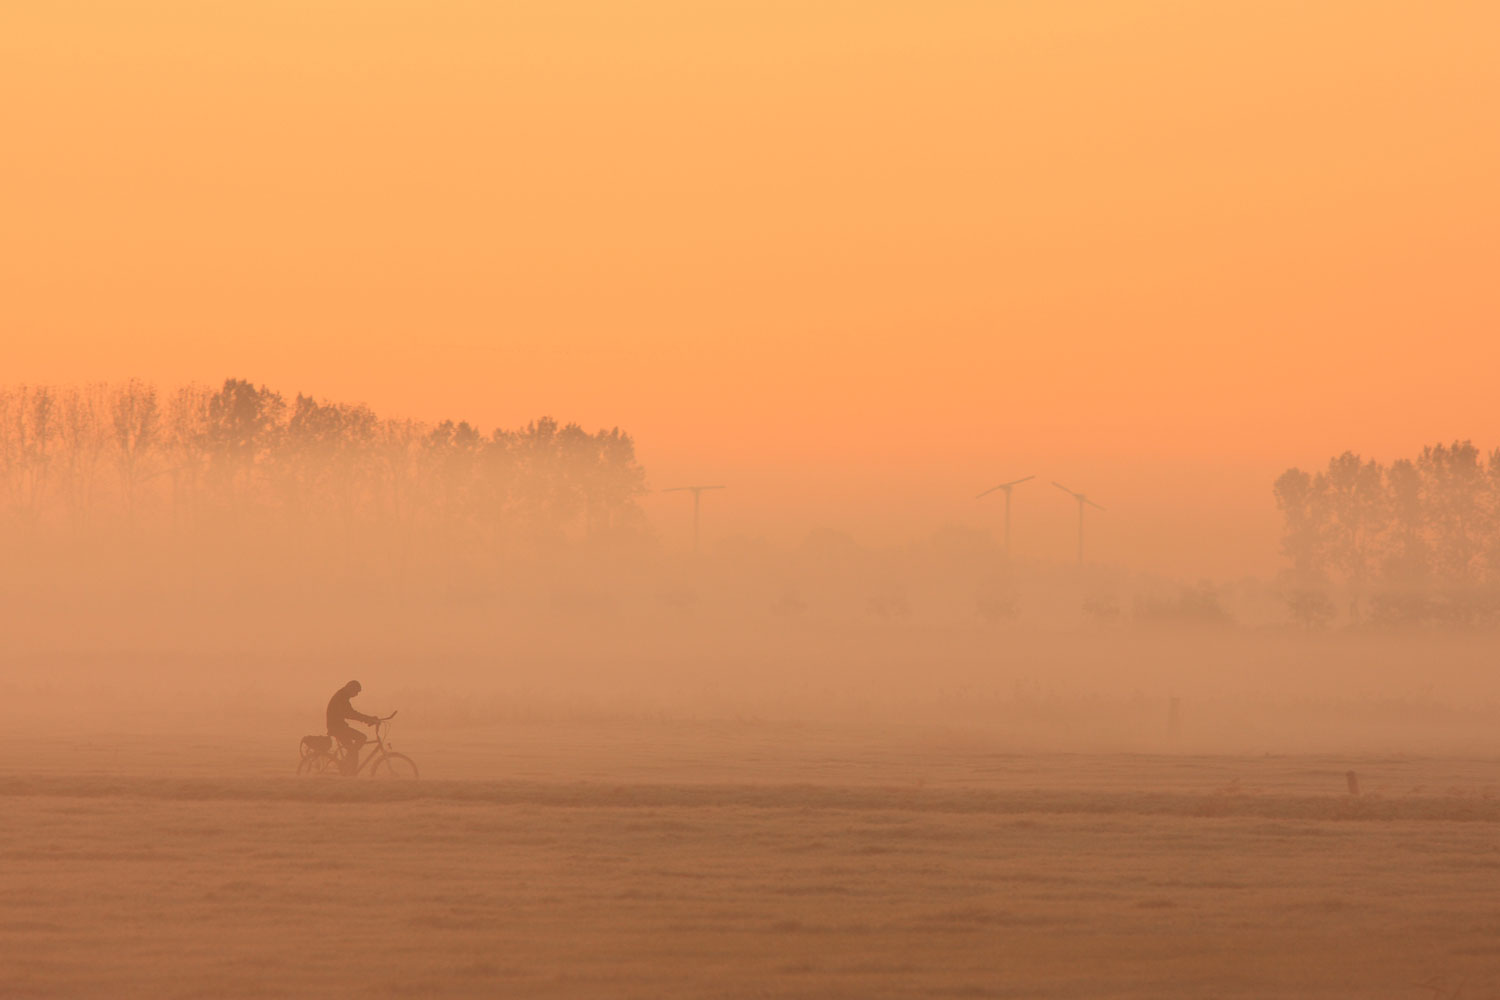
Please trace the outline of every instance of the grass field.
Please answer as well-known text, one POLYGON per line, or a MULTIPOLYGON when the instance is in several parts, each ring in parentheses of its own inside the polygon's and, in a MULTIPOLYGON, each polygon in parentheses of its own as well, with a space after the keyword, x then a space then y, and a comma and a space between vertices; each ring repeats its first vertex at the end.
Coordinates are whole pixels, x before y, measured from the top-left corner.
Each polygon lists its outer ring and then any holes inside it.
POLYGON ((536 724, 458 733, 412 732, 400 744, 425 766, 417 785, 290 777, 295 742, 227 744, 206 733, 178 739, 89 732, 41 744, 12 733, 0 773, 0 991, 6 997, 374 996, 701 997, 1500 997, 1500 763, 1480 759, 1013 754, 970 734, 739 725, 536 724), (1347 794, 1345 770, 1358 771, 1364 795, 1347 794))

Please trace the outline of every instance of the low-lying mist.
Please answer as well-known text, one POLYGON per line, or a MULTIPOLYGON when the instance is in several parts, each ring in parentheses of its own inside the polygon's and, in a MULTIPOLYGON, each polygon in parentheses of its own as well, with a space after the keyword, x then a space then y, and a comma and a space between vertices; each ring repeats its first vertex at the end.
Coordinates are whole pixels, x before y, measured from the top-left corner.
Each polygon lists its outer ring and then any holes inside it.
MULTIPOLYGON (((789 548, 752 538, 717 539, 695 554, 663 545, 635 502, 646 484, 629 435, 542 420, 515 432, 382 420, 364 408, 321 403, 230 380, 220 391, 188 388, 163 397, 147 385, 13 391, 6 397, 0 695, 34 729, 230 729, 238 719, 277 740, 319 729, 326 697, 351 677, 363 681, 365 702, 422 729, 623 721, 758 726, 923 727, 1021 748, 1205 753, 1358 750, 1492 752, 1500 715, 1496 634, 1482 623, 1295 614, 1286 581, 1173 581, 1120 568, 1011 562, 991 534, 948 525, 909 545, 873 549, 840 532, 817 529, 789 548)), ((1317 577, 1311 556, 1297 563, 1299 594, 1317 577)), ((1325 518, 1337 530, 1340 507, 1314 496, 1325 518)))

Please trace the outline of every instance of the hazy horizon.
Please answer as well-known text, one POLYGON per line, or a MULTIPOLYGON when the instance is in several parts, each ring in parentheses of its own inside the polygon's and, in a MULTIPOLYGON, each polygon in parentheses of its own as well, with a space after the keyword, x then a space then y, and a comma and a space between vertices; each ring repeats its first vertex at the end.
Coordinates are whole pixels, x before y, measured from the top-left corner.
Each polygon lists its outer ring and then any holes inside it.
MULTIPOLYGON (((1073 500, 1055 488, 1057 481, 1100 502, 1105 510, 1090 509, 1086 529, 1088 563, 1122 571, 1229 584, 1249 577, 1271 582, 1286 566, 1273 484, 1278 476, 1293 466, 1316 472, 1345 451, 1385 464, 1414 456, 1424 447, 1468 440, 1472 435, 1418 441, 1409 451, 1386 455, 1341 446, 1319 455, 1303 444, 1287 453, 1304 456, 1300 462, 1267 457, 1228 476, 1222 461, 1155 456, 1154 464, 1133 468, 1123 456, 1068 462, 1021 450, 966 469, 935 459, 929 466, 909 460, 903 467, 909 474, 896 481, 878 479, 879 471, 855 470, 846 478, 836 478, 837 464, 785 454, 764 467, 724 457, 654 467, 650 456, 674 451, 670 443, 644 441, 628 424, 607 420, 584 427, 591 432, 617 430, 630 436, 645 473, 645 490, 638 498, 658 541, 670 550, 686 551, 692 547, 692 497, 663 491, 700 482, 726 485, 727 492, 709 493, 701 523, 704 552, 718 545, 763 544, 790 550, 820 532, 838 532, 873 548, 899 548, 924 543, 935 534, 955 527, 977 532, 999 544, 1004 538, 1004 494, 979 495, 1000 482, 1030 476, 1031 480, 1016 487, 1012 499, 1012 554, 1017 563, 1066 567, 1076 560, 1077 510, 1073 500), (1095 470, 1092 477, 1056 473, 1063 467, 1095 470), (805 472, 808 481, 787 482, 805 472)), ((482 435, 547 419, 583 424, 565 411, 547 408, 506 425, 477 420, 460 410, 433 410, 430 414, 372 407, 381 419, 433 427, 444 422, 467 423, 482 435)), ((333 397, 300 385, 289 387, 247 378, 291 401, 301 394, 332 405, 371 407, 370 399, 333 397)), ((225 379, 194 379, 180 384, 133 378, 159 390, 164 400, 180 387, 195 386, 210 392, 225 379)), ((125 385, 132 378, 68 383, 32 383, 32 387, 64 391, 125 385)), ((1486 455, 1489 442, 1475 442, 1486 455)), ((19 379, 6 388, 24 388, 19 379)))

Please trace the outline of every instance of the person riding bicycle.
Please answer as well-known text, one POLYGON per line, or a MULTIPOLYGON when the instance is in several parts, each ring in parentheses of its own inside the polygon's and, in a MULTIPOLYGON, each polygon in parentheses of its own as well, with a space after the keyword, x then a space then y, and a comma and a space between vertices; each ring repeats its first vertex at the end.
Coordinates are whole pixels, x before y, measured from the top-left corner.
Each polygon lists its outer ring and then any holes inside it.
POLYGON ((359 751, 369 738, 348 725, 346 720, 355 720, 367 725, 374 725, 379 721, 376 717, 363 714, 352 708, 351 699, 361 693, 363 686, 356 680, 352 680, 337 691, 330 700, 327 707, 327 733, 346 748, 347 754, 343 764, 344 773, 353 775, 358 767, 359 751))

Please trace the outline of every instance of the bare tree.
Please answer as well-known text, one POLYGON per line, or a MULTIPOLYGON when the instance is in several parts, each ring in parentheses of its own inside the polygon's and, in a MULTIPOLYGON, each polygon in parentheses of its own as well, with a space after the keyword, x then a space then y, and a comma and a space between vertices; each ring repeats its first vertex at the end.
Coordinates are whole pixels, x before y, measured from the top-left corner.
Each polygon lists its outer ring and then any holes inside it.
POLYGON ((1331 615, 1332 603, 1328 596, 1327 555, 1327 524, 1329 512, 1326 500, 1326 480, 1321 476, 1315 478, 1299 469, 1286 470, 1275 482, 1273 490, 1284 523, 1282 551, 1292 564, 1282 575, 1281 585, 1282 595, 1295 620, 1310 629, 1323 623, 1331 615))
POLYGON ((255 490, 259 461, 277 444, 286 407, 281 396, 263 386, 256 387, 246 380, 227 379, 221 389, 208 398, 206 435, 210 482, 232 518, 240 516, 248 495, 255 490))
POLYGON ((195 524, 200 514, 204 478, 208 463, 208 406, 209 392, 201 386, 189 385, 175 390, 168 403, 164 446, 171 482, 172 506, 172 524, 175 530, 184 530, 195 524))
POLYGON ((56 396, 50 387, 21 385, 0 395, 0 467, 12 511, 19 520, 34 527, 43 513, 54 449, 56 396))
POLYGON ((1328 511, 1325 546, 1330 564, 1342 575, 1347 590, 1349 618, 1356 622, 1361 619, 1362 603, 1374 567, 1380 540, 1386 524, 1386 502, 1384 474, 1380 465, 1373 460, 1366 462, 1351 451, 1330 460, 1322 485, 1321 494, 1328 511))
POLYGON ((128 522, 135 522, 139 494, 144 480, 153 474, 152 461, 157 452, 160 435, 160 415, 155 387, 134 379, 114 388, 109 403, 115 459, 120 478, 120 489, 128 522))
POLYGON ((1425 447, 1416 464, 1422 478, 1422 499, 1430 534, 1433 568, 1442 589, 1443 606, 1449 618, 1463 622, 1472 621, 1478 610, 1473 606, 1489 536, 1493 529, 1491 482, 1480 462, 1479 450, 1470 441, 1458 441, 1449 446, 1439 445, 1425 447))
POLYGON ((59 389, 60 413, 59 456, 62 469, 62 500, 75 526, 82 526, 88 522, 95 503, 101 457, 108 443, 103 414, 106 408, 105 386, 90 384, 59 389))
POLYGON ((1425 447, 1416 460, 1397 460, 1386 470, 1349 452, 1330 460, 1326 472, 1311 476, 1293 468, 1276 480, 1274 490, 1284 521, 1283 552, 1292 563, 1283 575, 1284 592, 1297 615, 1310 619, 1323 614, 1322 599, 1311 596, 1326 585, 1330 570, 1343 579, 1351 622, 1362 619, 1361 603, 1368 595, 1374 620, 1388 624, 1414 624, 1435 617, 1465 624, 1500 615, 1500 449, 1486 457, 1468 440, 1425 447))
POLYGON ((193 543, 176 551, 195 562, 193 574, 247 544, 274 560, 279 552, 305 566, 304 546, 337 539, 346 570, 384 564, 403 588, 415 579, 414 570, 452 567, 477 580, 517 546, 554 552, 575 542, 643 531, 637 501, 645 483, 630 437, 617 428, 595 433, 545 417, 520 429, 484 433, 469 423, 445 421, 435 427, 410 421, 382 420, 368 408, 298 395, 289 409, 278 392, 231 378, 215 389, 192 385, 164 393, 139 379, 112 386, 0 388, 0 508, 15 525, 35 525, 44 519, 76 532, 98 522, 101 512, 113 510, 148 540, 154 528, 190 535, 193 543), (154 521, 149 515, 169 498, 170 520, 154 521))

